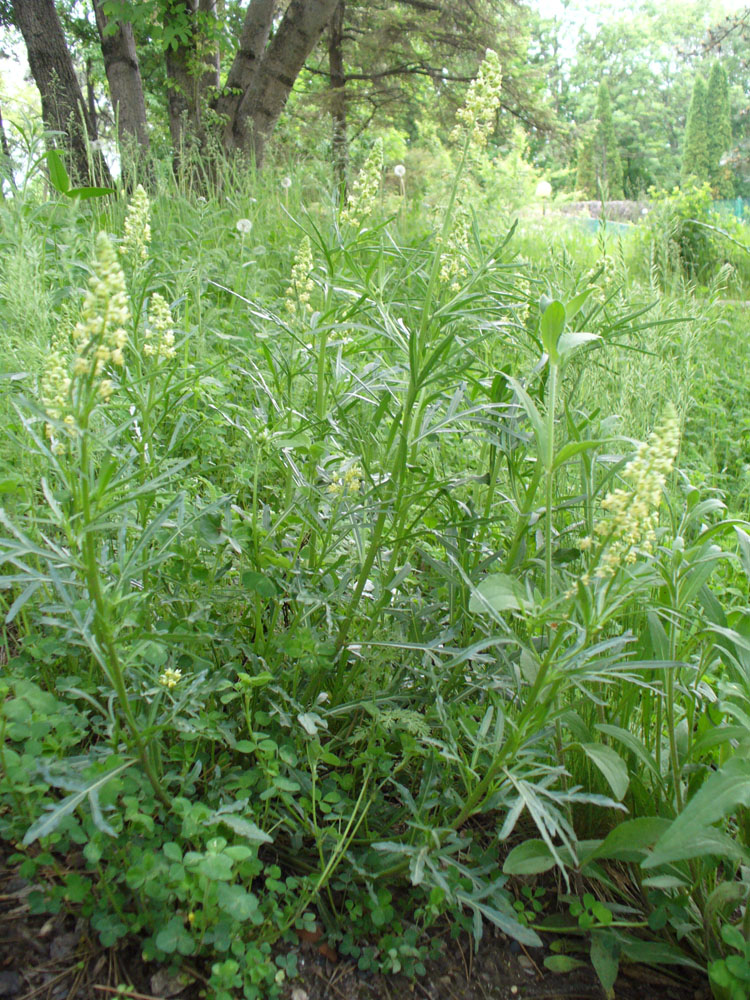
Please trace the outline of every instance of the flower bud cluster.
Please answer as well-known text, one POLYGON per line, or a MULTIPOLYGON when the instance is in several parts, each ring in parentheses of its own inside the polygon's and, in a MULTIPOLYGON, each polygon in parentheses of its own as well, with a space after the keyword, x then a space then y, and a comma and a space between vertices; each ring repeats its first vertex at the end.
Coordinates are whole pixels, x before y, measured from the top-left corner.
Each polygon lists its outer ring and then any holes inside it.
MULTIPOLYGON (((59 345, 55 345, 49 353, 46 366, 41 378, 40 393, 41 402, 48 416, 56 421, 68 421, 67 412, 70 406, 70 397, 71 381, 68 364, 61 351, 59 345)), ((45 426, 45 435, 53 442, 53 451, 59 453, 63 447, 55 440, 55 430, 52 423, 48 422, 45 426)))
POLYGON ((144 357, 153 357, 159 360, 166 360, 175 357, 175 336, 173 326, 173 319, 170 308, 163 296, 155 292, 151 297, 148 316, 148 324, 145 331, 143 351, 144 357))
POLYGON ((120 253, 134 265, 145 262, 148 258, 149 248, 151 239, 150 218, 150 203, 145 190, 142 185, 138 185, 132 197, 124 223, 123 237, 120 248, 120 253))
POLYGON ((488 49, 476 77, 469 88, 464 106, 457 111, 457 124, 453 131, 451 138, 458 142, 467 139, 479 149, 485 148, 489 136, 495 127, 497 110, 502 90, 502 70, 499 57, 493 50, 488 49))
MULTIPOLYGON (((679 447, 679 424, 674 410, 670 408, 662 422, 651 434, 647 442, 640 444, 635 456, 624 469, 623 477, 630 485, 630 489, 619 488, 609 493, 602 502, 602 509, 609 515, 597 522, 594 532, 603 541, 595 576, 602 579, 611 578, 621 565, 635 563, 638 550, 650 551, 656 538, 657 518, 666 479, 672 469, 679 447)), ((582 539, 580 546, 584 551, 593 547, 595 541, 591 537, 582 539)))
POLYGON ((359 227, 371 215, 375 207, 379 193, 383 166, 383 139, 377 138, 363 166, 355 180, 345 206, 341 214, 341 222, 343 226, 349 224, 359 227))
POLYGON ((459 292, 462 280, 468 276, 468 266, 470 221, 468 213, 464 208, 458 208, 452 227, 447 237, 443 242, 443 248, 440 255, 440 264, 439 279, 442 284, 449 286, 452 293, 459 292))
POLYGON ((343 474, 332 480, 327 488, 327 492, 334 496, 345 496, 358 493, 361 489, 363 473, 361 467, 355 463, 348 466, 343 474))
POLYGON ((607 288, 615 283, 618 278, 618 268, 616 260, 609 254, 604 253, 601 257, 596 266, 592 268, 586 273, 585 278, 589 284, 596 283, 595 286, 594 298, 601 303, 605 302, 608 296, 607 288))
POLYGON ((528 278, 523 277, 516 283, 516 291, 521 298, 516 307, 516 314, 520 322, 525 326, 529 318, 531 307, 531 284, 528 278))
POLYGON ((96 240, 92 272, 84 298, 80 318, 73 330, 74 355, 70 363, 59 346, 54 346, 50 352, 40 386, 41 401, 50 419, 45 428, 46 435, 52 442, 53 451, 60 454, 64 449, 64 442, 56 438, 53 421, 63 423, 69 437, 74 436, 83 424, 82 417, 96 400, 108 402, 114 390, 113 380, 102 377, 106 365, 123 366, 127 336, 125 326, 130 320, 129 304, 125 288, 125 279, 111 242, 105 233, 100 233, 96 240))
POLYGON ((315 287, 311 275, 314 266, 314 262, 311 243, 309 237, 305 236, 302 241, 295 257, 290 277, 290 283, 286 292, 286 309, 293 317, 299 313, 312 312, 310 302, 311 294, 315 287))
POLYGON ((174 689, 178 684, 182 678, 182 674, 181 670, 167 667, 159 676, 159 684, 170 690, 174 689))
POLYGON ((81 316, 73 331, 73 337, 76 348, 76 356, 73 367, 73 375, 99 377, 105 365, 109 363, 121 367, 124 363, 123 351, 127 342, 127 334, 125 327, 131 317, 123 272, 117 260, 113 246, 106 233, 100 232, 96 239, 93 271, 84 300, 81 316))

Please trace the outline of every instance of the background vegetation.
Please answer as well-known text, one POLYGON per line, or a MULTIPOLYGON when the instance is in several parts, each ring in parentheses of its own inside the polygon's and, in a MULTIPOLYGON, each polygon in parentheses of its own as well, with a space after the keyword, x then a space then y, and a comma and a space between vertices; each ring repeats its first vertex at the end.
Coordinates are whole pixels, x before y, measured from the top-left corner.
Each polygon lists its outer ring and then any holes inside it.
MULTIPOLYGON (((83 4, 55 4, 66 53, 89 95, 87 132, 5 106, 6 141, 0 222, 1 529, 0 829, 23 876, 45 885, 28 898, 37 913, 78 906, 105 946, 136 934, 149 961, 202 961, 212 998, 277 996, 296 971, 292 942, 317 930, 362 968, 421 975, 444 919, 479 946, 487 921, 528 947, 555 938, 544 963, 562 974, 587 957, 610 997, 621 961, 706 968, 716 997, 745 997, 750 970, 748 906, 750 677, 748 410, 743 365, 750 240, 743 219, 718 213, 717 201, 744 190, 743 19, 711 22, 723 38, 720 64, 703 7, 649 8, 597 32, 583 22, 575 49, 553 48, 560 28, 513 4, 336 6, 319 30, 274 128, 252 73, 231 62, 242 85, 226 93, 222 64, 253 25, 268 25, 257 74, 305 6, 254 3, 178 4, 102 4, 99 12, 137 47, 147 130, 124 135, 103 94, 108 32, 83 4), (637 225, 598 224, 561 211, 580 196, 641 198, 648 213, 637 225), (469 17, 460 50, 448 43, 459 17, 469 17), (707 101, 717 126, 701 146, 707 101), (252 119, 246 143, 226 127, 252 119), (701 112, 699 69, 710 79, 701 112)), ((22 23, 21 2, 3 12, 22 23)))

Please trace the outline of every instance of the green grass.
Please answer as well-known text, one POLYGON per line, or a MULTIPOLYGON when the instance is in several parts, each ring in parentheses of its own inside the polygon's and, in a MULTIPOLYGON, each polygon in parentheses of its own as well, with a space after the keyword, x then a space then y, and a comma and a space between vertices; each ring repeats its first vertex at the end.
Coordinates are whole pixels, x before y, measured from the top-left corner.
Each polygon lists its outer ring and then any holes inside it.
POLYGON ((607 243, 551 221, 511 229, 482 205, 457 171, 454 187, 434 190, 435 218, 388 185, 363 225, 340 225, 332 199, 307 178, 227 171, 220 193, 187 196, 165 179, 152 194, 148 259, 121 256, 130 306, 123 366, 112 360, 115 331, 100 327, 106 294, 75 336, 100 229, 122 244, 126 203, 50 201, 34 186, 0 206, 5 434, 0 445, 4 637, 0 834, 20 844, 15 857, 29 877, 56 870, 60 877, 31 903, 41 911, 79 903, 105 944, 138 933, 147 957, 198 956, 207 962, 214 997, 273 996, 292 969, 275 946, 318 919, 339 950, 367 966, 419 974, 429 950, 428 930, 444 915, 479 939, 486 920, 528 945, 538 943, 537 915, 518 920, 522 885, 556 867, 568 888, 597 884, 608 908, 572 901, 572 927, 585 934, 605 986, 621 960, 717 963, 732 945, 722 926, 745 926, 747 828, 747 580, 750 540, 742 529, 747 475, 741 453, 743 316, 715 303, 727 293, 672 276, 666 289, 654 279, 639 239, 607 243), (630 549, 601 502, 615 490, 636 490, 627 462, 647 439, 648 476, 658 499, 641 510, 630 549), (73 365, 105 345, 107 371, 74 374, 57 411, 45 402, 53 346, 73 365), (682 433, 678 473, 656 457, 670 403, 682 433), (156 293, 171 305, 176 351, 154 356, 156 293), (73 844, 84 844, 85 871, 67 875, 60 863, 73 844), (632 866, 627 894, 609 875, 614 862, 632 866), (301 265, 307 237, 314 267, 301 265), (453 245, 453 278, 442 281, 453 245))

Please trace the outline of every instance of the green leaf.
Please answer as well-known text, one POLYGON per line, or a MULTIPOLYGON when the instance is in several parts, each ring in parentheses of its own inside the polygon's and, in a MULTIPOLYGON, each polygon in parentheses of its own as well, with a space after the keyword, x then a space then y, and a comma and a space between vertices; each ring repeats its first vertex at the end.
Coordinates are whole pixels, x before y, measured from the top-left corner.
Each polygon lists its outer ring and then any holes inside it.
POLYGON ((585 345, 601 339, 599 335, 589 332, 569 332, 562 333, 557 344, 557 351, 561 357, 568 354, 585 345))
POLYGON ((540 330, 543 344, 552 362, 556 363, 559 359, 558 350, 558 341, 564 329, 566 321, 566 312, 564 304, 558 300, 552 300, 541 315, 540 330))
POLYGON ((273 843, 273 838, 262 830, 254 823, 248 820, 233 814, 222 814, 218 819, 236 833, 243 837, 251 843, 273 843))
POLYGON ((469 606, 470 611, 477 613, 486 612, 488 604, 493 611, 498 612, 509 610, 522 610, 525 600, 525 593, 523 588, 517 580, 503 573, 493 573, 484 578, 471 595, 469 606))
POLYGON ((652 846, 671 824, 670 819, 659 817, 641 817, 619 823, 592 852, 585 857, 586 862, 601 858, 631 862, 639 861, 646 850, 652 846))
POLYGON ((310 736, 317 736, 319 729, 328 729, 328 723, 316 713, 312 712, 298 714, 297 719, 300 724, 310 736))
POLYGON ((232 878, 233 872, 233 864, 232 859, 223 854, 209 854, 202 857, 196 866, 198 871, 207 878, 212 881, 228 881, 232 878))
POLYGON ((608 932, 592 931, 590 955, 592 963, 605 993, 608 998, 614 998, 613 988, 619 971, 619 964, 620 946, 615 936, 608 932))
POLYGON ((574 457, 586 451, 594 449, 600 446, 604 442, 592 439, 590 440, 569 442, 560 449, 554 457, 553 471, 561 467, 574 457))
POLYGON ((529 875, 538 874, 549 870, 555 866, 556 862, 546 843, 540 839, 532 839, 518 845, 510 851, 503 865, 503 873, 507 875, 529 875))
POLYGON ((640 739, 626 729, 612 725, 601 723, 594 727, 599 731, 614 738, 624 745, 657 780, 661 784, 663 784, 660 774, 653 759, 640 739))
POLYGON ((167 954, 178 952, 183 955, 190 955, 194 949, 194 943, 192 937, 186 930, 180 917, 174 915, 156 936, 155 941, 156 947, 167 954))
POLYGON ((52 833, 66 816, 70 814, 88 797, 92 810, 92 816, 97 827, 110 836, 116 836, 116 832, 103 820, 98 804, 98 793, 112 779, 133 765, 134 760, 130 759, 105 773, 100 774, 53 806, 38 819, 29 829, 21 842, 26 846, 52 833))
POLYGON ((108 187, 81 187, 69 189, 64 193, 71 198, 77 198, 84 200, 116 194, 115 189, 108 187))
POLYGON ((49 177, 52 187, 61 194, 67 194, 70 188, 70 180, 59 151, 52 149, 47 152, 46 156, 48 164, 49 177))
POLYGON ((594 290, 591 286, 568 301, 565 306, 567 321, 571 321, 578 313, 594 290))
POLYGON ((629 777, 627 767, 622 759, 613 748, 602 744, 594 743, 580 743, 580 747, 586 755, 599 770, 607 781, 615 797, 619 802, 625 796, 629 783, 629 777))
POLYGON ((689 957, 677 947, 666 942, 647 941, 627 935, 618 934, 622 953, 628 960, 649 965, 659 964, 670 965, 684 965, 704 972, 703 967, 689 957))
POLYGON ((586 966, 585 962, 581 960, 565 954, 553 955, 545 957, 544 962, 545 968, 554 973, 563 974, 586 966))
POLYGON ((241 577, 242 585, 245 589, 255 593, 264 598, 273 598, 277 593, 277 588, 273 581, 264 574, 253 571, 243 572, 241 577))
POLYGON ((739 806, 750 807, 750 760, 733 757, 719 771, 711 774, 681 813, 657 842, 652 853, 642 864, 645 869, 706 854, 727 854, 731 857, 750 861, 750 857, 741 845, 711 826, 729 815, 739 806))
POLYGON ((509 378, 508 382, 523 406, 531 422, 539 454, 545 462, 548 454, 548 439, 547 430, 539 411, 529 395, 519 381, 513 378, 509 378))
POLYGON ((258 900, 256 896, 239 885, 232 885, 220 884, 217 889, 217 898, 219 907, 237 921, 242 922, 252 918, 258 910, 258 900))

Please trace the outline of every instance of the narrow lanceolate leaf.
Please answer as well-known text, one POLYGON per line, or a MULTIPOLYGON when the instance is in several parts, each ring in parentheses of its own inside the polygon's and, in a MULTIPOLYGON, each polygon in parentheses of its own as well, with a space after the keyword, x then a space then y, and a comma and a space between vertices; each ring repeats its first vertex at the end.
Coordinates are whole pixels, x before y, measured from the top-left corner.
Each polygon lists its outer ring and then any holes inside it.
POLYGON ((70 188, 70 180, 68 174, 58 150, 50 149, 46 155, 50 182, 53 188, 61 194, 66 194, 70 188))
POLYGON ((116 836, 115 831, 104 822, 98 804, 98 793, 108 782, 131 766, 136 762, 131 758, 110 771, 99 775, 50 808, 30 827, 23 839, 22 845, 26 846, 54 832, 62 820, 82 804, 85 798, 89 798, 92 806, 92 812, 97 826, 110 836, 116 836))
POLYGON ((622 800, 627 790, 629 783, 629 778, 627 766, 615 750, 608 746, 596 743, 583 743, 579 745, 585 754, 603 775, 617 800, 622 800))

